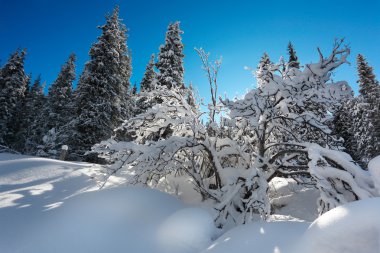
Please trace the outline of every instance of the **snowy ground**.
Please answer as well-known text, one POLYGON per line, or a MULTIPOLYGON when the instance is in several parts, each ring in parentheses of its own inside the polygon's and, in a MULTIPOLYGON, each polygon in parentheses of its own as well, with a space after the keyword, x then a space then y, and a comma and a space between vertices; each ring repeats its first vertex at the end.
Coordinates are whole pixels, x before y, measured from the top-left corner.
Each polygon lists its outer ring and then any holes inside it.
MULTIPOLYGON (((41 253, 68 253, 126 252, 177 253, 205 252, 216 253, 239 252, 279 253, 308 252, 361 252, 370 253, 379 252, 380 228, 380 202, 378 198, 357 202, 332 210, 316 220, 317 215, 315 202, 318 195, 315 189, 308 189, 298 186, 294 181, 277 179, 272 182, 269 194, 276 209, 276 214, 270 217, 270 222, 258 222, 237 227, 223 233, 213 226, 212 214, 202 209, 191 206, 170 195, 154 190, 129 187, 112 187, 123 182, 122 178, 112 177, 104 190, 98 190, 99 186, 96 180, 102 168, 84 163, 63 162, 55 160, 0 153, 0 252, 41 253)), ((370 168, 377 171, 377 163, 370 168)), ((190 199, 191 195, 183 198, 190 199)))

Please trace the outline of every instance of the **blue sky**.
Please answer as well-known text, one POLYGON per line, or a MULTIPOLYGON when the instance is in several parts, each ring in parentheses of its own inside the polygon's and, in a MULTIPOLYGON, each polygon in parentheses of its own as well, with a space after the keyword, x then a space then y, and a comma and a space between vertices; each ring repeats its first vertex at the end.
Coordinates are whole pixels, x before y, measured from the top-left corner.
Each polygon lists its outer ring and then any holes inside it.
POLYGON ((198 89, 202 97, 209 97, 207 83, 194 47, 203 47, 215 57, 223 56, 223 63, 220 72, 220 95, 226 94, 230 97, 243 94, 255 85, 255 80, 249 71, 244 70, 244 66, 256 67, 261 55, 266 51, 274 62, 282 55, 286 56, 286 48, 288 41, 292 41, 302 64, 318 60, 316 47, 320 46, 323 52, 328 53, 335 38, 345 37, 353 50, 349 60, 352 64, 341 67, 334 76, 334 80, 346 80, 357 92, 355 58, 358 53, 364 54, 371 66, 375 67, 375 74, 380 75, 380 0, 345 1, 335 0, 293 1, 247 1, 167 0, 155 1, 151 0, 139 1, 135 0, 117 1, 94 0, 90 1, 78 0, 55 1, 47 0, 0 0, 0 54, 1 64, 5 63, 10 53, 18 47, 27 48, 26 71, 35 77, 41 73, 44 81, 49 85, 54 81, 62 65, 72 51, 77 54, 77 72, 79 76, 87 59, 90 47, 100 33, 97 26, 105 23, 104 15, 112 11, 116 4, 120 5, 120 15, 129 30, 128 46, 132 52, 133 70, 132 83, 139 83, 151 54, 158 52, 159 45, 163 43, 167 26, 170 22, 179 20, 184 31, 183 40, 185 47, 185 77, 186 83, 192 82, 198 89))

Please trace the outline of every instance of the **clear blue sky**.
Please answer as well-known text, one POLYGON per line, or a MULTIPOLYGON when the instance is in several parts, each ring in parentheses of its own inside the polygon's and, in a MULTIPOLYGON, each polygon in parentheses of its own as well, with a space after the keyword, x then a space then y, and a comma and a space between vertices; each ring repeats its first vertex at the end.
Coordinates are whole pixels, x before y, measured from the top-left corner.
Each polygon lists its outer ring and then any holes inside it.
POLYGON ((211 52, 213 57, 223 55, 223 63, 220 74, 220 95, 227 93, 229 97, 244 94, 246 90, 253 87, 255 81, 249 71, 244 70, 244 66, 255 67, 264 51, 268 52, 272 60, 277 61, 281 55, 286 55, 287 42, 292 40, 302 64, 318 60, 317 45, 327 54, 331 48, 334 38, 345 37, 352 47, 352 53, 349 59, 353 65, 341 67, 334 76, 334 80, 347 80, 357 91, 355 57, 361 52, 375 69, 375 74, 380 75, 380 0, 342 1, 331 0, 297 1, 247 1, 167 0, 154 1, 150 0, 141 1, 135 0, 116 1, 110 0, 67 0, 63 1, 39 0, 0 0, 0 54, 1 64, 5 63, 10 53, 18 47, 27 48, 26 71, 35 77, 40 73, 47 84, 51 84, 71 52, 75 52, 78 58, 77 65, 78 77, 88 57, 90 47, 100 33, 97 26, 105 23, 104 15, 112 11, 116 3, 120 6, 120 15, 129 30, 129 38, 127 43, 132 52, 133 70, 132 83, 139 83, 151 54, 158 52, 159 45, 163 43, 167 26, 170 22, 179 20, 184 31, 186 83, 192 82, 199 89, 201 97, 209 96, 206 80, 202 71, 200 62, 193 48, 202 47, 211 52))

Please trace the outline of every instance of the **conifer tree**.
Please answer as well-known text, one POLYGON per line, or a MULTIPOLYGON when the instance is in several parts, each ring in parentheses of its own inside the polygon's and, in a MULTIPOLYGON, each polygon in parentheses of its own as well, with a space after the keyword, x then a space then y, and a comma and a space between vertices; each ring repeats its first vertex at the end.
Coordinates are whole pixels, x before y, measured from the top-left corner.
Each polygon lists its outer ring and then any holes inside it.
POLYGON ((270 69, 272 65, 272 63, 270 59, 268 54, 265 52, 261 58, 256 71, 256 75, 258 84, 258 87, 261 88, 263 87, 268 83, 272 76, 270 69))
POLYGON ((367 62, 363 56, 359 54, 357 57, 357 66, 359 78, 358 82, 360 95, 359 100, 361 103, 360 107, 361 113, 357 115, 356 124, 354 131, 357 142, 358 151, 360 155, 362 162, 366 164, 371 159, 380 154, 380 86, 373 72, 373 68, 369 66, 367 62))
POLYGON ((155 64, 154 62, 155 56, 156 55, 152 54, 151 58, 147 66, 146 67, 146 72, 145 70, 144 76, 140 84, 141 91, 151 91, 155 88, 157 81, 157 75, 155 71, 154 70, 155 64))
POLYGON ((25 92, 28 86, 29 78, 25 73, 24 68, 24 61, 26 53, 25 49, 21 51, 19 49, 11 55, 8 61, 1 70, 0 83, 0 145, 4 145, 13 148, 18 148, 15 143, 19 142, 15 134, 19 131, 22 105, 24 101, 25 92))
POLYGON ((288 47, 289 61, 288 59, 289 67, 297 68, 298 69, 300 68, 300 64, 298 60, 298 57, 296 55, 296 51, 295 51, 292 43, 290 42, 289 41, 288 47))
POLYGON ((50 85, 48 96, 48 125, 47 129, 55 128, 59 128, 67 123, 71 120, 73 114, 72 101, 72 90, 73 82, 76 76, 75 71, 75 62, 76 58, 75 54, 71 54, 68 59, 66 63, 62 66, 61 70, 57 78, 51 86, 50 85))
POLYGON ((137 87, 136 83, 135 83, 132 88, 131 91, 131 95, 133 96, 137 94, 137 87))
POLYGON ((39 145, 42 143, 42 138, 46 131, 45 124, 47 120, 45 112, 46 110, 46 98, 43 93, 43 85, 41 85, 41 76, 39 75, 35 80, 31 88, 27 90, 25 98, 25 102, 23 107, 22 126, 20 133, 22 137, 24 145, 22 151, 28 154, 35 154, 39 145))
POLYGON ((184 87, 183 77, 184 75, 183 59, 184 57, 183 50, 184 46, 182 42, 181 34, 183 34, 179 26, 180 24, 177 20, 177 22, 170 24, 167 31, 166 36, 165 44, 160 47, 160 52, 158 56, 158 61, 156 64, 157 69, 159 70, 158 77, 158 83, 163 86, 165 86, 170 89, 173 87, 184 87))
POLYGON ((110 137, 113 131, 128 115, 128 103, 131 69, 131 60, 129 51, 126 45, 126 34, 127 30, 119 18, 119 8, 116 7, 112 15, 106 16, 106 24, 100 27, 102 34, 98 37, 98 41, 92 45, 89 53, 90 57, 90 61, 86 63, 85 68, 78 83, 78 88, 76 94, 76 109, 77 119, 71 123, 70 129, 73 128, 74 132, 70 135, 68 144, 76 157, 71 157, 74 159, 82 159, 85 152, 89 150, 92 145, 102 140, 110 137))
POLYGON ((363 167, 366 167, 368 162, 377 155, 380 155, 380 103, 378 98, 380 97, 380 86, 373 73, 373 69, 368 64, 363 56, 359 54, 357 58, 358 72, 359 78, 358 82, 360 95, 344 103, 338 112, 335 116, 334 122, 335 132, 345 139, 344 145, 347 151, 353 158, 357 162, 363 167))

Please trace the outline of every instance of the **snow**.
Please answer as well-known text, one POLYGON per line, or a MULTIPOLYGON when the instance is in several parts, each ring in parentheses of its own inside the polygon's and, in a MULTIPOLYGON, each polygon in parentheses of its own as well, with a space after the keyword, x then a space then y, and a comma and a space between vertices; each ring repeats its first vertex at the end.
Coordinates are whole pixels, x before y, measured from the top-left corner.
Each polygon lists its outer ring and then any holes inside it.
POLYGON ((374 180, 375 188, 376 188, 379 195, 380 197, 380 156, 377 156, 370 161, 368 165, 368 169, 370 173, 372 176, 373 182, 374 180))
POLYGON ((161 247, 165 253, 190 252, 198 252, 206 247, 211 243, 217 232, 213 219, 209 213, 204 210, 197 208, 187 208, 178 211, 165 220, 158 230, 158 236, 161 247))
MULTIPOLYGON (((220 230, 215 227, 213 214, 210 210, 191 206, 168 194, 153 189, 120 186, 124 181, 115 176, 111 177, 105 189, 99 191, 99 185, 96 179, 102 171, 101 167, 87 163, 69 162, 11 154, 0 154, 0 252, 39 253, 68 253, 126 252, 179 253, 228 253, 232 252, 289 253, 308 253, 321 252, 328 253, 353 252, 370 253, 380 251, 380 198, 372 198, 354 202, 335 208, 319 217, 310 225, 316 216, 318 192, 315 188, 304 188, 291 179, 274 178, 269 185, 269 193, 271 204, 276 206, 267 222, 256 222, 238 226, 230 230, 220 230)), ((379 157, 369 163, 369 172, 373 175, 378 175, 379 157)), ((187 202, 195 205, 197 201, 190 203, 191 193, 187 202)), ((177 191, 186 191, 186 187, 177 191)))
POLYGON ((98 191, 98 184, 93 178, 93 171, 97 169, 90 164, 82 163, 65 162, 49 159, 7 154, 0 154, 0 252, 40 253, 97 252, 157 252, 156 233, 161 224, 168 216, 182 208, 183 204, 177 199, 169 195, 155 190, 129 187, 121 187, 102 190, 98 191))
POLYGON ((277 253, 292 252, 290 250, 307 228, 310 223, 292 222, 257 222, 239 226, 227 232, 219 238, 201 253, 229 253, 233 252, 246 253, 251 253, 255 252, 262 253, 277 253))
POLYGON ((336 253, 342 252, 349 253, 371 253, 380 252, 380 220, 379 216, 380 210, 380 198, 371 198, 350 203, 333 209, 327 212, 312 223, 308 230, 300 241, 302 242, 296 252, 303 253, 315 253, 313 252, 336 253))

